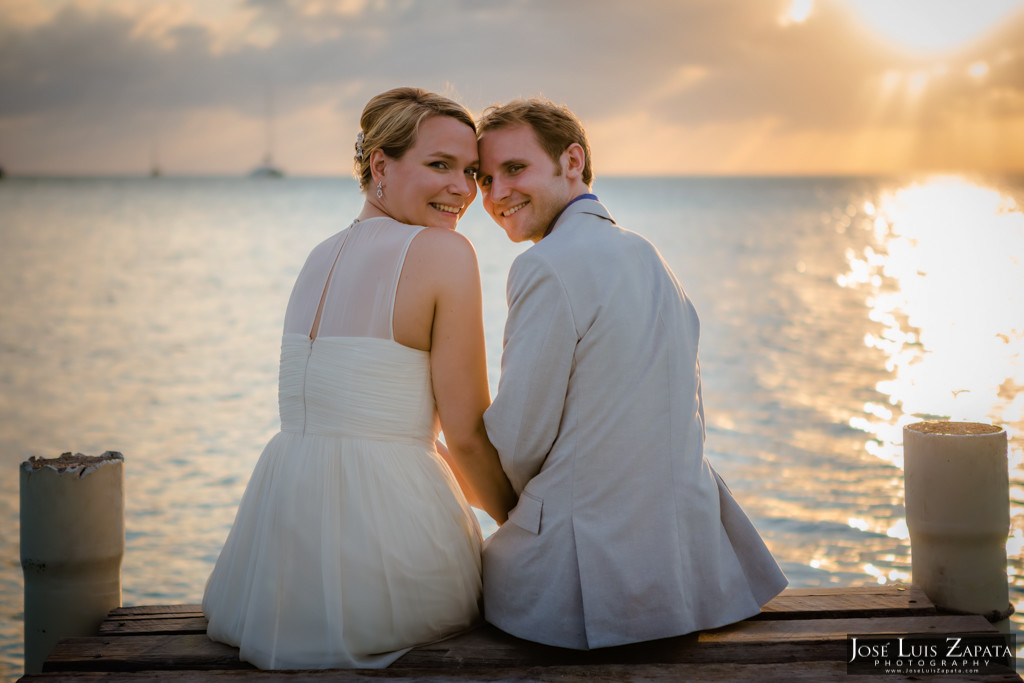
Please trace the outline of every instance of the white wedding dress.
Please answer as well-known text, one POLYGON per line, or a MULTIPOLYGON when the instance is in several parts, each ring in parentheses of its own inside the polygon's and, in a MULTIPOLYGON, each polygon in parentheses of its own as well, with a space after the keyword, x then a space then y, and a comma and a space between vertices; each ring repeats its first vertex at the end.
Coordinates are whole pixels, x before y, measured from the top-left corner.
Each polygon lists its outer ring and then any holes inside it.
POLYGON ((420 229, 385 218, 375 218, 356 223, 314 248, 300 274, 287 307, 281 353, 279 395, 281 430, 269 441, 256 465, 225 544, 207 584, 203 602, 210 638, 240 647, 240 658, 264 669, 386 667, 415 644, 434 641, 470 626, 479 618, 481 531, 451 472, 433 447, 438 431, 428 353, 401 345, 393 339, 392 318, 395 296, 407 249, 420 229), (323 304, 316 339, 310 337, 322 296, 323 304))

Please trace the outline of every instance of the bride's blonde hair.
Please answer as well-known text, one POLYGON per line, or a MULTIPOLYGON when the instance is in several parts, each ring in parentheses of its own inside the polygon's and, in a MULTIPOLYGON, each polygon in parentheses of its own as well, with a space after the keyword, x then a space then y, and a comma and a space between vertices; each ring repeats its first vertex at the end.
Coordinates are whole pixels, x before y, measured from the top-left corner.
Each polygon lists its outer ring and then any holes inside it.
POLYGON ((372 98, 364 108, 360 121, 361 128, 355 146, 354 171, 361 190, 365 191, 372 183, 370 158, 374 150, 381 149, 388 157, 399 159, 415 144, 420 124, 426 119, 436 116, 448 116, 466 124, 471 130, 476 131, 474 120, 468 110, 457 102, 438 94, 418 88, 400 87, 382 93, 372 98))

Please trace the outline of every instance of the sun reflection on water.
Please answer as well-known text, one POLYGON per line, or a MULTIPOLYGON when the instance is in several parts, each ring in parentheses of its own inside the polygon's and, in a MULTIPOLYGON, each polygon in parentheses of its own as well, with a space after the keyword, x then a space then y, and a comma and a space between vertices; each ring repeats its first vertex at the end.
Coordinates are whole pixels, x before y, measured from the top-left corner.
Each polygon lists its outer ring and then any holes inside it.
MULTIPOLYGON (((947 175, 889 190, 861 203, 859 225, 868 232, 867 245, 846 251, 847 271, 836 279, 840 286, 861 293, 874 329, 864 335, 864 346, 883 355, 887 376, 874 387, 882 398, 864 403, 860 414, 850 418, 848 424, 870 436, 864 449, 884 462, 903 468, 903 426, 924 419, 966 420, 1003 425, 1009 438, 1011 529, 1006 548, 1012 601, 1019 614, 1024 604, 1019 598, 1024 584, 1024 424, 1024 224, 1024 214, 1013 198, 993 188, 947 175)), ((868 561, 861 569, 881 583, 912 580, 901 566, 887 571, 868 561)), ((888 537, 907 542, 910 536, 903 518, 884 531, 888 537)), ((851 529, 868 526, 863 519, 850 519, 851 529)))
MULTIPOLYGON (((993 189, 956 177, 939 177, 888 192, 863 206, 875 242, 858 253, 847 250, 848 271, 837 279, 840 286, 864 290, 870 317, 881 329, 864 337, 865 346, 883 351, 890 377, 876 385, 889 404, 866 403, 863 415, 850 419, 850 425, 873 436, 866 449, 874 455, 902 468, 902 426, 923 419, 967 420, 1003 424, 1012 440, 1024 413, 1024 314, 1024 214, 1012 199, 993 189)), ((1021 454, 1011 446, 1011 469, 1020 464, 1021 454)))

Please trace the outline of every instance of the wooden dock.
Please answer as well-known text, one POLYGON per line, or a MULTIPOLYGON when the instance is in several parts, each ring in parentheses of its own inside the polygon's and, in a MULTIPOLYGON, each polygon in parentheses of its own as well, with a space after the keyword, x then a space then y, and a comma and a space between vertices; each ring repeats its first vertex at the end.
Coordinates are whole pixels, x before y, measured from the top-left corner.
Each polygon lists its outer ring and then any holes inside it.
POLYGON ((931 680, 982 681, 989 683, 1023 680, 1013 671, 963 676, 917 675, 857 675, 847 678, 847 634, 958 634, 996 633, 996 629, 983 617, 942 614, 917 587, 892 585, 860 588, 787 590, 763 608, 761 615, 730 626, 680 637, 584 653, 537 645, 508 636, 487 624, 441 642, 413 649, 390 667, 382 670, 260 671, 239 660, 237 649, 210 640, 206 635, 206 621, 197 605, 123 607, 112 611, 95 636, 62 639, 46 661, 43 673, 23 676, 22 681, 231 681, 241 679, 265 682, 344 681, 697 681, 842 681, 858 683, 931 680))

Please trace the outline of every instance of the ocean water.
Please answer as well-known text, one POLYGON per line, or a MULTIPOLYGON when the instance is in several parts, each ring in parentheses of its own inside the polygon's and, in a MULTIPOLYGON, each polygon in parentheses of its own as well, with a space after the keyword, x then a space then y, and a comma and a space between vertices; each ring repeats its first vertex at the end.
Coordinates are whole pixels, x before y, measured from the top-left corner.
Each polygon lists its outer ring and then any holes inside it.
MULTIPOLYGON (((1011 602, 1024 613, 1024 178, 910 177, 904 178, 608 178, 594 187, 620 224, 646 235, 669 262, 702 316, 701 350, 710 458, 762 533, 794 586, 860 585, 910 581, 910 545, 903 504, 902 426, 926 418, 968 419, 1004 425, 1010 437, 1011 534, 1007 544, 1011 602)), ((127 548, 122 572, 123 604, 197 603, 261 447, 278 428, 276 387, 282 317, 292 282, 311 246, 348 225, 363 201, 351 179, 9 179, 0 182, 0 467, 0 637, 0 677, 15 678, 22 668, 22 581, 19 557, 18 465, 29 457, 117 450, 125 454, 127 548)), ((510 242, 475 203, 459 227, 476 245, 481 268, 491 389, 497 387, 508 266, 525 247, 510 242)), ((481 514, 486 533, 495 527, 481 514)))

